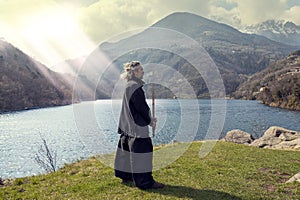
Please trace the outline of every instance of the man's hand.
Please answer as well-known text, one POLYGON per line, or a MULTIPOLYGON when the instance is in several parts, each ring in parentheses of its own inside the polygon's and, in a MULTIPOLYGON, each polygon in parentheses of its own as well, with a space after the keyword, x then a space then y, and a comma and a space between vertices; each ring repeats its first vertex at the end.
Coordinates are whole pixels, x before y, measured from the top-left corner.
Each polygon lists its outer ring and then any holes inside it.
POLYGON ((155 129, 156 129, 157 118, 153 118, 152 123, 152 128, 155 129))

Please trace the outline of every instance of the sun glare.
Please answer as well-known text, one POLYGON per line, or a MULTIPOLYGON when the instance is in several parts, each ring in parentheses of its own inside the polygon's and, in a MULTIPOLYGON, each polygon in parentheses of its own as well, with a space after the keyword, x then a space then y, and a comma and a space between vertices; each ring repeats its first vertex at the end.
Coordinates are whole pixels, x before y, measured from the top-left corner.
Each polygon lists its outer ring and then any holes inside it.
POLYGON ((74 18, 70 13, 63 10, 46 10, 48 11, 44 11, 36 13, 29 17, 26 22, 26 27, 24 28, 26 33, 28 37, 38 38, 43 37, 49 39, 57 39, 68 36, 69 35, 73 33, 76 28, 76 23, 74 18))
POLYGON ((54 8, 52 9, 48 8, 31 14, 22 20, 22 24, 21 33, 23 40, 26 45, 27 49, 40 60, 49 67, 51 67, 60 62, 66 59, 72 58, 84 55, 92 50, 95 46, 87 36, 81 29, 76 20, 76 15, 67 9, 54 8))

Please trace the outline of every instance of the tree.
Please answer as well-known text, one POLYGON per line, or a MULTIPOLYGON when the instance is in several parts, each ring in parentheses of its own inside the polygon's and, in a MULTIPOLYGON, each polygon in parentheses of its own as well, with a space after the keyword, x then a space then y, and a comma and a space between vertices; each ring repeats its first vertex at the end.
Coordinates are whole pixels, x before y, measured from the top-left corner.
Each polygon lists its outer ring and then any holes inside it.
POLYGON ((57 168, 56 164, 57 162, 57 155, 56 151, 51 151, 53 150, 49 149, 48 145, 45 139, 43 138, 41 138, 43 143, 43 145, 41 145, 37 153, 36 152, 35 160, 39 166, 40 166, 46 170, 46 172, 55 172, 57 168))

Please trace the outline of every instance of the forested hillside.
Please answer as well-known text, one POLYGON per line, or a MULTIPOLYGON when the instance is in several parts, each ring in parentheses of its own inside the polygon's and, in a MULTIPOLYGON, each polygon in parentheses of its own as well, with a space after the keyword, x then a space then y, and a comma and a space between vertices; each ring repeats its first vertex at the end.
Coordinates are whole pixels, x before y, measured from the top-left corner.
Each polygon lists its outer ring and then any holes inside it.
POLYGON ((261 100, 265 104, 276 107, 286 108, 296 110, 300 110, 300 50, 290 54, 290 55, 285 58, 273 64, 269 67, 261 72, 254 75, 247 81, 241 85, 235 93, 234 98, 252 99, 261 100))
MULTIPOLYGON (((199 44, 208 54, 218 68, 220 73, 228 96, 232 94, 241 83, 245 81, 247 77, 266 68, 272 63, 283 58, 293 51, 298 49, 294 46, 284 45, 261 36, 243 33, 227 25, 213 21, 191 13, 174 13, 153 24, 150 28, 130 37, 118 41, 102 43, 87 59, 82 68, 81 75, 94 83, 94 87, 99 91, 103 91, 106 96, 111 97, 115 85, 119 79, 119 75, 122 69, 122 64, 130 60, 139 60, 144 64, 151 63, 151 66, 162 65, 166 67, 159 67, 159 74, 162 78, 161 83, 168 81, 169 88, 174 88, 180 85, 181 79, 175 76, 170 77, 170 70, 166 70, 167 66, 177 71, 187 80, 195 92, 197 98, 202 98, 211 97, 205 81, 203 77, 189 62, 171 51, 180 48, 184 49, 184 45, 167 33, 168 29, 190 38, 199 44), (147 44, 158 43, 158 42, 171 44, 169 50, 156 48, 148 48, 147 44), (101 60, 103 54, 110 59, 113 65, 103 73, 102 69, 107 66, 107 59, 101 60), (146 44, 137 48, 127 49, 137 44, 146 44), (99 80, 99 74, 103 75, 100 82, 94 82, 99 80)), ((166 88, 161 87, 156 93, 158 98, 171 97, 170 91, 166 88)), ((204 64, 206 58, 197 57, 196 54, 190 56, 197 58, 199 63, 204 64)), ((186 90, 182 89, 180 93, 182 97, 191 98, 190 94, 185 93, 186 90)), ((217 79, 212 77, 210 80, 217 79)))
POLYGON ((50 70, 45 66, 31 58, 7 42, 0 40, 0 92, 0 112, 13 111, 36 108, 70 104, 72 101, 72 89, 70 84, 60 75, 50 70))

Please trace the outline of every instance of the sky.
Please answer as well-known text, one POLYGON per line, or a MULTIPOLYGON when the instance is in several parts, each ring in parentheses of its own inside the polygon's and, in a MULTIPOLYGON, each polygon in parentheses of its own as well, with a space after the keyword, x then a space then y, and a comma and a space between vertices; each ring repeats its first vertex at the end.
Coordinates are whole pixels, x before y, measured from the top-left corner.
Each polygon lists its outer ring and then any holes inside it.
POLYGON ((4 39, 18 48, 30 56, 41 62, 50 68, 66 59, 73 58, 88 54, 100 44, 108 40, 113 37, 128 31, 150 26, 159 20, 174 12, 189 12, 214 20, 218 22, 225 23, 239 29, 242 26, 254 24, 265 21, 269 19, 280 19, 294 22, 295 24, 300 25, 300 0, 262 0, 258 1, 250 0, 142 0, 138 1, 134 0, 0 0, 0 38, 4 39))

